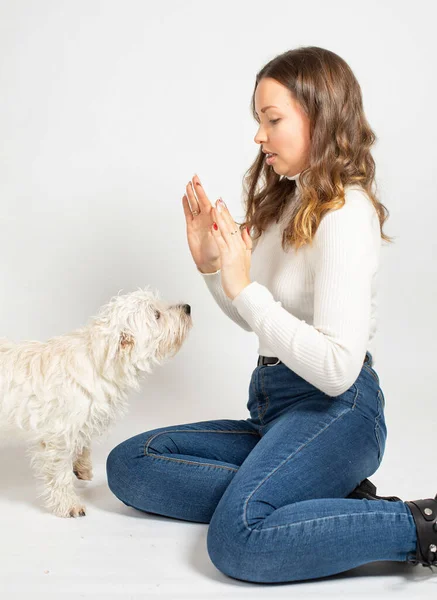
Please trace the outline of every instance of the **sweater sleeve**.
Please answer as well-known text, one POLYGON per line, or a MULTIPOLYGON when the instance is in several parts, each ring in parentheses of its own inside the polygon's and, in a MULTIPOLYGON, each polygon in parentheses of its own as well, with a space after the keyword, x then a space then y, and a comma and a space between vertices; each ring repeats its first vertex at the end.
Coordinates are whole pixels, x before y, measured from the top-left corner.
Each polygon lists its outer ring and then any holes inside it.
POLYGON ((378 268, 381 239, 378 215, 370 201, 362 192, 347 192, 345 205, 324 215, 313 239, 313 245, 310 250, 314 275, 314 313, 312 326, 296 317, 282 307, 266 287, 254 281, 240 292, 232 302, 253 330, 281 361, 300 376, 328 395, 335 397, 346 391, 356 380, 361 370, 368 343, 371 314, 371 299, 372 279, 378 268))
POLYGON ((221 283, 221 270, 211 273, 203 273, 198 269, 199 273, 203 276, 205 282, 212 295, 219 306, 225 314, 246 331, 252 332, 252 329, 246 321, 240 314, 237 308, 232 303, 231 299, 226 296, 221 283))

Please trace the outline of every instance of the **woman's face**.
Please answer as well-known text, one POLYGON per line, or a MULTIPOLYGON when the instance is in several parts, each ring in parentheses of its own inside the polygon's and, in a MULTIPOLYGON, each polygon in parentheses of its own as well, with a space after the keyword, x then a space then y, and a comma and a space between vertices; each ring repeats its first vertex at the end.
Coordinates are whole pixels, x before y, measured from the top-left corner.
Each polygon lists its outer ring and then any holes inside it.
POLYGON ((254 138, 255 143, 262 145, 262 151, 276 154, 272 160, 267 160, 275 172, 280 175, 294 176, 308 166, 310 145, 310 121, 304 111, 287 88, 272 78, 262 78, 255 89, 255 109, 260 121, 259 128, 254 138))

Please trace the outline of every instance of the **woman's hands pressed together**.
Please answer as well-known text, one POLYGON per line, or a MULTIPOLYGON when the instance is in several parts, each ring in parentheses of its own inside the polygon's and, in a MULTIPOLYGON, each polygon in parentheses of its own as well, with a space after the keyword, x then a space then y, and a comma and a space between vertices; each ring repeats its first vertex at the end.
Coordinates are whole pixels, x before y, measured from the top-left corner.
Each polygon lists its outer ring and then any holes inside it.
POLYGON ((252 248, 252 240, 246 228, 241 233, 239 228, 235 223, 226 206, 222 200, 217 200, 216 207, 211 210, 215 223, 212 228, 212 233, 220 253, 222 267, 221 268, 221 279, 223 289, 228 297, 232 300, 248 285, 251 283, 250 276, 251 254, 252 248))
POLYGON ((232 300, 250 283, 250 272, 252 245, 252 240, 246 228, 241 234, 239 227, 235 223, 225 204, 217 200, 216 207, 212 206, 197 175, 187 185, 187 195, 183 195, 183 207, 186 220, 188 244, 194 261, 201 272, 213 272, 220 269, 222 286, 226 296, 232 300), (197 198, 193 190, 195 185, 197 198))

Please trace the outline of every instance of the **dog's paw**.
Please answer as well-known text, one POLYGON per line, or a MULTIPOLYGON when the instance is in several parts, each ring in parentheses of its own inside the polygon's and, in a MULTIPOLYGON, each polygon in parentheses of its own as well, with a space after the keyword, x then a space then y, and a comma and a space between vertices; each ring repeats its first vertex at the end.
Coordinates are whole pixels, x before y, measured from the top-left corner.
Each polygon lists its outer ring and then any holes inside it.
POLYGON ((92 469, 89 469, 83 468, 81 469, 73 470, 74 473, 77 478, 77 479, 82 480, 91 481, 93 477, 93 473, 92 469))
POLYGON ((86 516, 86 509, 84 505, 78 504, 69 509, 69 513, 68 516, 74 518, 79 517, 86 516))
POLYGON ((79 517, 86 516, 86 507, 78 501, 74 504, 69 506, 57 506, 51 507, 52 513, 56 516, 64 518, 74 518, 79 517))

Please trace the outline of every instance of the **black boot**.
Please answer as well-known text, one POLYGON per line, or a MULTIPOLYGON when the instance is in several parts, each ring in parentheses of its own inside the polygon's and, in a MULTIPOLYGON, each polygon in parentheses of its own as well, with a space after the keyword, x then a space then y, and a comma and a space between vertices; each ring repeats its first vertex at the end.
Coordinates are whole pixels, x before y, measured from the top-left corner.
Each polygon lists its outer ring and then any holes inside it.
POLYGON ((415 522, 417 533, 417 546, 415 560, 409 561, 413 564, 420 564, 431 567, 432 565, 437 566, 437 494, 434 499, 422 499, 405 502, 411 510, 415 522))
POLYGON ((346 497, 349 498, 376 500, 399 501, 403 501, 399 497, 393 496, 378 496, 376 493, 376 487, 370 480, 366 478, 346 497))

